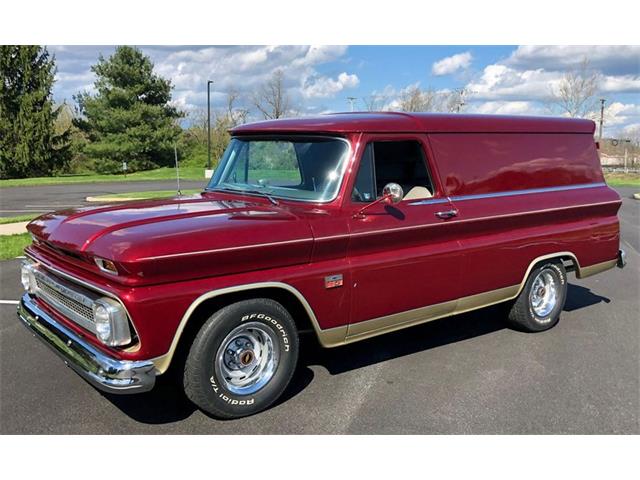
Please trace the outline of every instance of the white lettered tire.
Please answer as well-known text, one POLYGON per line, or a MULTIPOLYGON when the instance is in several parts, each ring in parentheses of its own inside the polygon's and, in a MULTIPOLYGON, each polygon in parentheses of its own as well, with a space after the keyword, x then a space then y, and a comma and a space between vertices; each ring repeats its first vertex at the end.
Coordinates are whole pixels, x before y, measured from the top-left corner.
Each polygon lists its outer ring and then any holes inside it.
POLYGON ((225 307, 214 313, 204 324, 194 340, 185 363, 183 383, 186 395, 202 410, 217 418, 228 419, 251 415, 267 408, 277 400, 286 388, 292 377, 296 367, 299 345, 295 323, 288 311, 276 301, 264 298, 258 298, 238 302, 225 307))
POLYGON ((509 315, 509 321, 517 329, 529 332, 537 332, 549 329, 557 324, 565 304, 568 288, 566 271, 561 261, 549 261, 539 265, 532 270, 522 290, 511 308, 509 315))

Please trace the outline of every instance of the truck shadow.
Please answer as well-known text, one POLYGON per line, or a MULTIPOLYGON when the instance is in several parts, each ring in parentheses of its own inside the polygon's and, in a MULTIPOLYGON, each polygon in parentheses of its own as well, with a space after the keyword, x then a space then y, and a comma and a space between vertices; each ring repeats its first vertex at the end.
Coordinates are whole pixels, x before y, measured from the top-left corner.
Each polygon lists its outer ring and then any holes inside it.
MULTIPOLYGON (((324 367, 330 374, 335 375, 404 356, 493 333, 508 327, 505 321, 509 307, 502 304, 461 315, 445 318, 334 349, 322 349, 311 334, 301 337, 301 351, 298 368, 289 386, 275 405, 283 404, 303 391, 314 380, 313 366, 324 367)), ((110 402, 131 418, 144 424, 166 424, 180 421, 192 415, 197 409, 186 397, 175 378, 166 378, 160 376, 152 392, 132 396, 103 394, 110 402)), ((586 287, 569 284, 569 295, 564 310, 568 312, 588 307, 601 302, 610 303, 609 299, 594 293, 586 287)))

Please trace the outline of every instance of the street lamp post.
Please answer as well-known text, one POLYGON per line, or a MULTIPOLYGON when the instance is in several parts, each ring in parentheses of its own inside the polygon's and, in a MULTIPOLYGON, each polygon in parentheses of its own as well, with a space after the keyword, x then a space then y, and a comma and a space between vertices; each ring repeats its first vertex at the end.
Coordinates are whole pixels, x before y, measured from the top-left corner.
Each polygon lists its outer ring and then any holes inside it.
POLYGON ((601 107, 600 112, 599 129, 599 133, 598 137, 599 141, 602 141, 603 128, 604 116, 604 107, 606 100, 607 99, 602 98, 600 99, 601 107))
POLYGON ((207 169, 210 173, 211 169, 211 139, 210 116, 210 85, 214 82, 208 79, 207 84, 207 148, 208 158, 207 169))

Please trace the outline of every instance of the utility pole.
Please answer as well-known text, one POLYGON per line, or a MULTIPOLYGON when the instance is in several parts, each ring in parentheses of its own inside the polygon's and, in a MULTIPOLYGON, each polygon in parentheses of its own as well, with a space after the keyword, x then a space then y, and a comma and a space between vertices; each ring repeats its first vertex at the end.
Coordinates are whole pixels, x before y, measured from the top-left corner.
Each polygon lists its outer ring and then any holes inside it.
POLYGON ((604 112, 604 107, 606 100, 607 99, 602 98, 600 99, 601 107, 600 115, 599 128, 599 134, 598 138, 600 142, 602 139, 603 130, 604 112))
POLYGON ((452 91, 457 94, 456 104, 455 105, 455 113, 459 113, 460 111, 466 104, 465 98, 467 95, 477 93, 477 92, 469 90, 464 87, 456 88, 452 89, 452 91))
POLYGON ((207 82, 207 149, 208 157, 207 168, 210 172, 211 168, 211 143, 210 108, 210 85, 213 84, 213 81, 209 80, 207 82))
POLYGON ((349 96, 351 97, 347 97, 348 102, 349 100, 350 106, 350 111, 353 112, 354 112, 354 101, 357 100, 357 97, 355 97, 349 96))

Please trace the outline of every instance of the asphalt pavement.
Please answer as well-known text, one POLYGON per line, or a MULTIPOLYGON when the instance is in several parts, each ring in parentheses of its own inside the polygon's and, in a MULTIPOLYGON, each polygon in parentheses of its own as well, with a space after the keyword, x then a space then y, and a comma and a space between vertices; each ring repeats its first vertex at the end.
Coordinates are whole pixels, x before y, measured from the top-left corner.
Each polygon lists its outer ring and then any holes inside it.
MULTIPOLYGON (((118 193, 145 191, 171 190, 177 188, 177 183, 174 179, 170 181, 156 181, 122 182, 115 183, 109 182, 99 182, 88 184, 45 185, 24 187, 10 187, 0 189, 0 217, 7 217, 23 215, 31 213, 39 213, 64 208, 81 206, 87 204, 85 197, 118 193)), ((181 190, 204 188, 207 182, 203 177, 203 181, 192 181, 180 180, 181 190)))
MULTIPOLYGON (((130 396, 113 396, 100 393, 77 376, 18 323, 14 305, 0 304, 0 433, 170 434, 345 433, 363 434, 402 433, 434 434, 438 433, 495 434, 573 433, 577 434, 640 433, 640 334, 639 267, 640 202, 630 199, 631 189, 618 189, 625 200, 621 211, 622 245, 627 251, 628 265, 624 270, 615 269, 581 281, 571 276, 567 303, 559 324, 548 332, 529 334, 510 330, 503 324, 503 310, 495 307, 434 322, 344 347, 325 350, 317 347, 311 338, 303 339, 300 367, 283 399, 269 410, 245 419, 218 422, 199 411, 172 385, 161 380, 153 392, 130 396)), ((22 294, 19 282, 19 260, 0 262, 0 300, 16 299, 22 294)))

